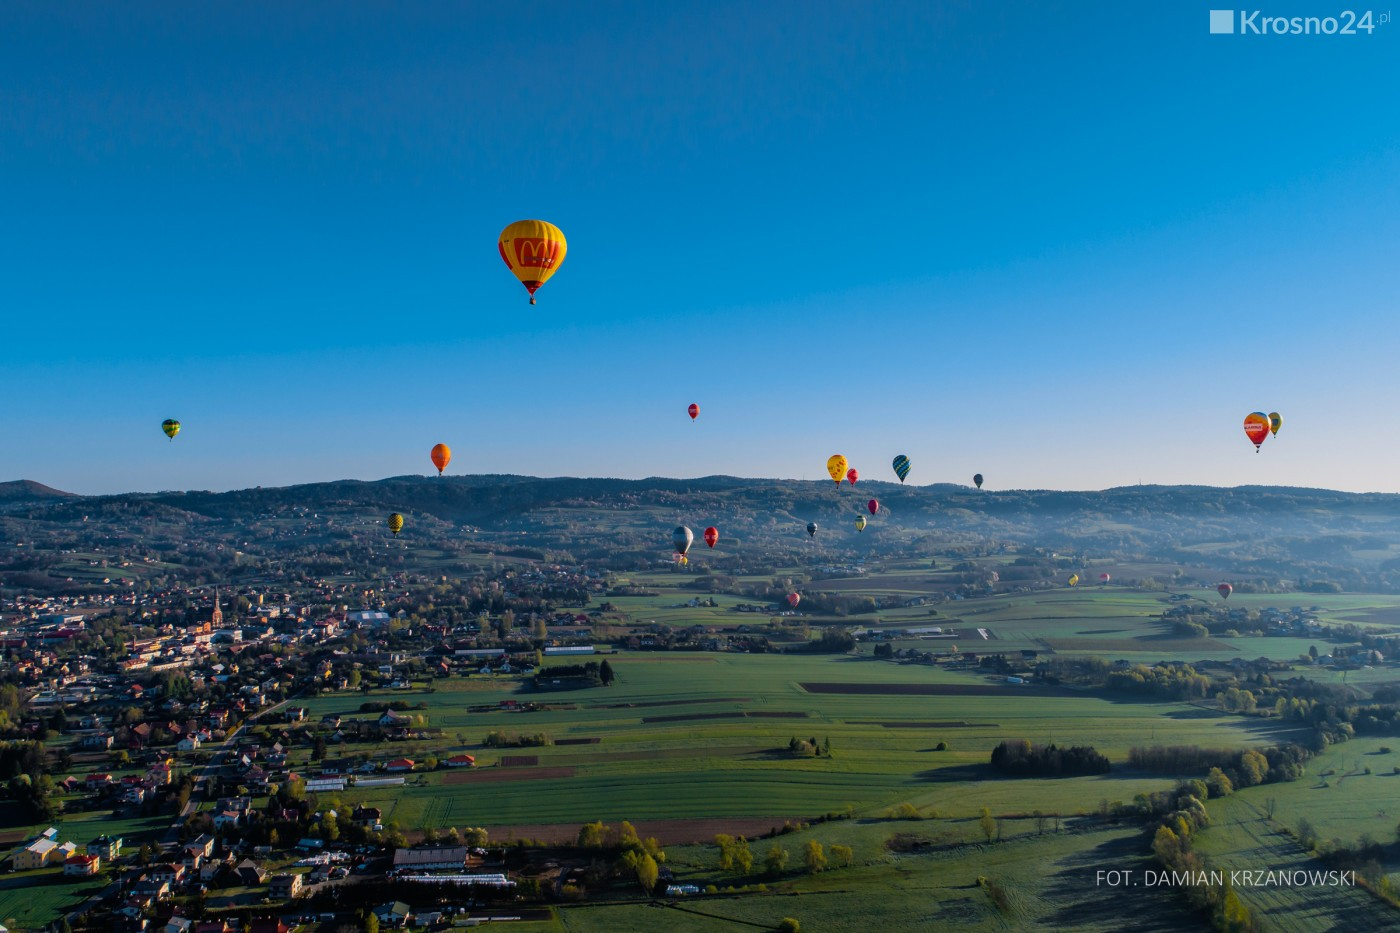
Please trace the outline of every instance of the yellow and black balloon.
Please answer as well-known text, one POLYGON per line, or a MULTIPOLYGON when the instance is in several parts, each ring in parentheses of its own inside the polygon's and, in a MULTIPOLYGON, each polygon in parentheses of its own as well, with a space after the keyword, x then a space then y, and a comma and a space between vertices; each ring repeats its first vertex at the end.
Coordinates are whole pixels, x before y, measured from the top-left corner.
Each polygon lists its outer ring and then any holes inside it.
POLYGON ((402 530, 404 523, 404 519, 402 515, 398 513, 391 513, 388 518, 387 525, 392 534, 396 536, 402 530))
POLYGON ((498 246, 501 257, 530 294, 530 304, 536 304, 535 293, 561 266, 567 253, 567 243, 561 229, 543 220, 519 220, 508 225, 499 235, 498 246))
POLYGON ((161 425, 163 433, 172 441, 181 429, 181 423, 177 420, 171 419, 167 419, 161 425))

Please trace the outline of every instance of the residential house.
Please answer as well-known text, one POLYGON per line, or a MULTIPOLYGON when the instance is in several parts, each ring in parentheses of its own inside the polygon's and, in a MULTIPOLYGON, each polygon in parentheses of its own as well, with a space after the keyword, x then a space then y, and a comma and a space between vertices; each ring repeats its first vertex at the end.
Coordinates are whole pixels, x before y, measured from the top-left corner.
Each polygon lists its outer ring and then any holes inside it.
POLYGON ((411 759, 402 758, 389 761, 384 767, 387 772, 395 773, 410 772, 415 768, 415 762, 411 759))
POLYGON ((95 876, 101 868, 101 860, 100 856, 82 855, 72 855, 64 861, 64 876, 95 876))
POLYGON ((275 875, 269 883, 269 897, 275 900, 290 900, 301 896, 303 892, 303 878, 301 874, 288 874, 275 875))
POLYGON ((123 840, 120 836, 101 835, 88 843, 86 847, 86 854, 99 857, 111 861, 120 857, 123 840))
POLYGON ((251 886, 262 884, 266 877, 266 872, 251 859, 244 859, 235 867, 235 871, 242 885, 251 886))
POLYGON ((448 767, 472 767, 475 763, 475 758, 467 754, 458 754, 447 759, 446 763, 448 767))

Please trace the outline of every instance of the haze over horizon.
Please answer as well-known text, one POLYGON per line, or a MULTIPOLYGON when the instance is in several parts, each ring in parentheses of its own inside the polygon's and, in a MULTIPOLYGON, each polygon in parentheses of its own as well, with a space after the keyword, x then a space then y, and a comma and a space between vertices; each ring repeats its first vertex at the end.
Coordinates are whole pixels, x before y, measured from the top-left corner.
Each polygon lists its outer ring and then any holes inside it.
POLYGON ((1112 3, 810 4, 798 18, 780 5, 619 3, 529 17, 484 5, 164 4, 61 6, 20 2, 0 8, 0 204, 0 297, 7 354, 0 380, 0 474, 79 493, 244 488, 427 473, 433 443, 453 446, 452 474, 823 478, 826 458, 839 451, 868 479, 891 480, 895 454, 912 458, 911 484, 967 483, 980 471, 991 488, 1092 490, 1131 485, 1286 486, 1400 493, 1384 411, 1400 389, 1395 299, 1400 295, 1400 111, 1382 104, 1395 89, 1396 25, 1353 37, 1209 35, 1205 7, 1126 8, 1112 3), (523 216, 552 220, 569 238, 569 257, 532 306, 495 251, 500 228, 523 216), (1256 454, 1240 429, 1245 413, 1281 411, 1284 428, 1256 454), (185 425, 172 444, 159 431, 165 417, 185 425))

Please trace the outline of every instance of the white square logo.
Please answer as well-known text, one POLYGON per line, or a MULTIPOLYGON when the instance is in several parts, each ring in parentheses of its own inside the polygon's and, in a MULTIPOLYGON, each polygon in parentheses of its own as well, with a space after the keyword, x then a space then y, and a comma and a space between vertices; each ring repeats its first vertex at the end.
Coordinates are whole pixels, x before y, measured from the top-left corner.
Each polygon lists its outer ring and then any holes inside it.
POLYGON ((1209 13, 1209 30, 1211 34, 1231 34, 1235 33, 1234 24, 1234 10, 1219 10, 1211 9, 1209 13))

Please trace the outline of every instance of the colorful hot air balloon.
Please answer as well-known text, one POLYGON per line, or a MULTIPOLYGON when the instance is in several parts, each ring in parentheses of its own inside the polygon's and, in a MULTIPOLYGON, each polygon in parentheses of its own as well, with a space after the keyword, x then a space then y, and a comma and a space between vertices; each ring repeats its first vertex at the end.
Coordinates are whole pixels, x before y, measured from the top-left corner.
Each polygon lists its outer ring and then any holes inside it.
POLYGON ((1105 585, 1109 583, 1111 579, 1110 573, 1104 572, 1099 575, 1099 581, 1101 585, 1105 585))
POLYGON ((688 527, 680 526, 673 531, 673 544, 677 553, 683 557, 686 555, 693 541, 693 533, 688 527))
POLYGON ((713 548, 719 539, 719 533, 716 527, 711 526, 706 528, 703 533, 703 539, 709 548, 713 548))
POLYGON ((1228 583, 1222 583, 1218 585, 1217 590, 1223 599, 1228 599, 1233 591, 1233 586, 1228 583))
POLYGON ((500 234, 498 246, 501 257, 531 295, 530 304, 535 304, 535 291, 554 274, 565 259, 567 244, 562 231, 551 223, 538 220, 521 220, 508 225, 500 234))
POLYGON ((172 441, 181 429, 181 423, 177 420, 171 419, 167 419, 161 425, 163 433, 172 441))
POLYGON ((878 500, 872 498, 867 504, 867 508, 871 515, 877 514, 880 507, 878 500))
POLYGON ((1269 416, 1257 411, 1245 416, 1243 427, 1250 441, 1254 443, 1257 453, 1264 441, 1269 435, 1271 427, 1269 416))
POLYGON ((431 450, 430 456, 433 464, 438 470, 440 476, 451 461, 451 451, 448 445, 440 443, 434 446, 431 450))
POLYGON ((808 524, 806 529, 809 536, 814 537, 818 529, 818 525, 814 522, 808 524))
POLYGON ((800 602, 801 598, 799 594, 794 592, 788 595, 787 601, 792 608, 796 608, 800 602))
POLYGON ((855 485, 859 477, 859 472, 854 468, 852 468, 847 471, 846 478, 851 485, 855 485))
POLYGON ((1076 587, 1079 581, 1079 576, 1076 574, 1072 574, 1069 578, 1067 582, 1070 587, 1076 587))
POLYGON ((976 487, 980 490, 982 487, 984 480, 983 475, 979 473, 974 475, 973 480, 976 487))
POLYGON ((1276 436, 1282 424, 1282 418, 1280 414, 1276 412, 1271 412, 1268 416, 1270 423, 1271 435, 1276 436))
POLYGON ((848 460, 843 456, 838 454, 830 457, 827 464, 829 474, 838 487, 845 477, 848 469, 848 460))
POLYGON ((700 410, 698 404, 692 403, 688 406, 687 410, 691 419, 694 420, 698 418, 699 410, 700 410))
POLYGON ((904 482, 910 470, 911 464, 909 458, 902 454, 895 457, 892 464, 894 471, 902 484, 904 482))
POLYGON ((856 530, 862 533, 867 525, 867 521, 865 516, 858 516, 855 523, 856 530))
POLYGON ((404 524, 404 519, 402 515, 398 513, 391 513, 387 521, 387 525, 392 534, 396 536, 401 530, 404 524))

